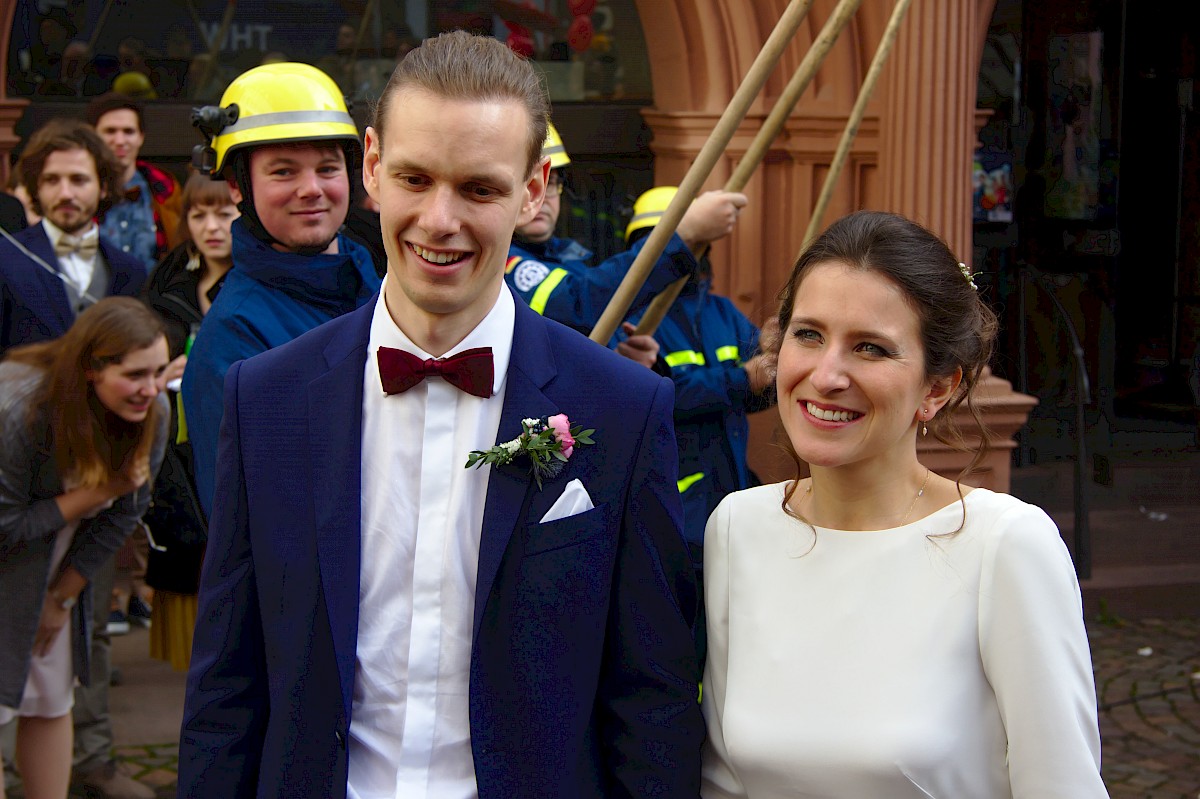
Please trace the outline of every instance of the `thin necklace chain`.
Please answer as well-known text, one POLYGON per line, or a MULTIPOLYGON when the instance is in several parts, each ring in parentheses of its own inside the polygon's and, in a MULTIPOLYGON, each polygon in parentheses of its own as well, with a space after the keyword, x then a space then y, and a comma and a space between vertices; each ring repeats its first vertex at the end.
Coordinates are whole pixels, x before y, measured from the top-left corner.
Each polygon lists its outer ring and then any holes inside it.
MULTIPOLYGON (((931 471, 927 466, 926 474, 921 486, 898 526, 904 526, 918 501, 923 495, 929 481, 931 471)), ((812 482, 811 478, 809 483, 805 490, 806 494, 811 495, 812 489, 812 482)))
POLYGON ((918 500, 922 497, 929 480, 931 470, 927 467, 926 475, 920 489, 917 493, 901 521, 899 526, 904 526, 912 512, 918 500))

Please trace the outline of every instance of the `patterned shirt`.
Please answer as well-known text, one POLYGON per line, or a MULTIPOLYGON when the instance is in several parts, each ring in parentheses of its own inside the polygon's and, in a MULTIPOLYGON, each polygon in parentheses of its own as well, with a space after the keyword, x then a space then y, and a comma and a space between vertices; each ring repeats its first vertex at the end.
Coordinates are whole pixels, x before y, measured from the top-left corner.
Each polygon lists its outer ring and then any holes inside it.
POLYGON ((101 222, 101 236, 116 244, 120 249, 141 261, 149 274, 157 264, 157 233, 149 185, 140 171, 135 171, 133 177, 125 186, 126 198, 109 209, 101 222))

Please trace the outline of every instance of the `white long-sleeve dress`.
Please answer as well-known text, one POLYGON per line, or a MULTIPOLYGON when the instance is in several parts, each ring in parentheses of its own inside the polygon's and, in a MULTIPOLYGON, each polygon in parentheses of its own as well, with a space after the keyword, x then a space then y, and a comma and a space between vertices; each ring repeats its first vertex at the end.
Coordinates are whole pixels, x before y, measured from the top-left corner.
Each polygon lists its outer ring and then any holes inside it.
POLYGON ((821 528, 815 530, 782 512, 783 483, 741 491, 726 497, 707 523, 704 561, 709 649, 703 684, 703 709, 708 728, 703 770, 703 798, 994 799, 1007 796, 1082 799, 1108 796, 1099 773, 1100 749, 1093 678, 1077 579, 1068 553, 1053 522, 1040 508, 983 488, 917 522, 881 531, 845 531, 821 528))

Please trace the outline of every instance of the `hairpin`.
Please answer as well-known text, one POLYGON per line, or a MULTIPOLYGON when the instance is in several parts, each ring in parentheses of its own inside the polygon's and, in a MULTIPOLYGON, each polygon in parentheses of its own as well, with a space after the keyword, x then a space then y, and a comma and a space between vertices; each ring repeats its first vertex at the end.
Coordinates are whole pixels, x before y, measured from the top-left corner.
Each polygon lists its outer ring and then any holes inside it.
POLYGON ((978 291, 978 287, 974 280, 973 274, 968 266, 964 263, 960 262, 958 265, 959 269, 969 285, 975 290, 978 291))

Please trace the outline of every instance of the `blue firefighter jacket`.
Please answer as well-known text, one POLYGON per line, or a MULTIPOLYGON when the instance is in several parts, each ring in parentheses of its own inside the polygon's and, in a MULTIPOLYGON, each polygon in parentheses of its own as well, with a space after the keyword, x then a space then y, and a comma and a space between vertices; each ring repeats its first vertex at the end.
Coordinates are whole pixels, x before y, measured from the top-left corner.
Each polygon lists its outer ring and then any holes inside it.
POLYGON ((728 298, 710 293, 708 280, 690 280, 654 334, 675 385, 674 417, 679 455, 679 484, 685 512, 684 532, 698 564, 706 521, 721 499, 729 493, 757 483, 747 465, 748 413, 763 410, 774 404, 774 391, 753 394, 743 363, 758 352, 759 330, 728 298))
MULTIPOLYGON (((513 241, 510 248, 505 277, 516 292, 537 313, 573 328, 587 335, 599 319, 647 239, 642 239, 633 247, 608 259, 595 267, 590 266, 591 252, 574 240, 554 237, 541 244, 513 241)), ((679 278, 690 275, 697 263, 689 248, 678 235, 673 235, 655 267, 630 308, 630 314, 641 312, 653 297, 679 278)))
POLYGON ((381 285, 368 250, 340 233, 337 239, 339 254, 306 256, 277 251, 253 236, 239 218, 232 225, 232 256, 234 265, 200 327, 183 376, 182 394, 189 439, 192 444, 198 497, 206 515, 212 511, 218 436, 224 405, 222 400, 225 374, 233 363, 286 343, 325 322, 356 308, 371 298, 381 285))

